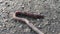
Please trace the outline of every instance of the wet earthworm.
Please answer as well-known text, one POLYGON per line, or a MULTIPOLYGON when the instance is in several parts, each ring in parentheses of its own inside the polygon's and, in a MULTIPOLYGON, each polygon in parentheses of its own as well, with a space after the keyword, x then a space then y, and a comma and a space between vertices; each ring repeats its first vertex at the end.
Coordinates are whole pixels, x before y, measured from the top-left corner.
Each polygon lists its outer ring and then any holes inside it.
POLYGON ((17 18, 16 13, 13 13, 13 18, 17 20, 21 21, 25 23, 30 27, 37 33, 40 34, 45 34, 42 32, 31 23, 29 23, 29 20, 24 18, 18 17, 17 18))
POLYGON ((22 16, 20 15, 25 16, 32 18, 39 19, 43 19, 44 17, 45 16, 38 14, 34 14, 29 12, 25 12, 17 11, 16 12, 17 15, 15 16, 22 16))

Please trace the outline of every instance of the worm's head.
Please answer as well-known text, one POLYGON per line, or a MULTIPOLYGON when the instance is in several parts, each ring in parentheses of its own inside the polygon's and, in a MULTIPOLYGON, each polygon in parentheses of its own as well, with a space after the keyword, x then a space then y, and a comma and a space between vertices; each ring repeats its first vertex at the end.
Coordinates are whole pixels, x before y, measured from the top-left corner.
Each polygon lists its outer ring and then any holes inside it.
POLYGON ((24 18, 19 17, 15 16, 20 14, 20 12, 16 11, 17 12, 13 13, 13 18, 20 21, 28 23, 30 22, 28 20, 24 18))
POLYGON ((13 18, 18 17, 15 15, 19 15, 21 13, 19 11, 15 11, 17 12, 13 13, 13 18))

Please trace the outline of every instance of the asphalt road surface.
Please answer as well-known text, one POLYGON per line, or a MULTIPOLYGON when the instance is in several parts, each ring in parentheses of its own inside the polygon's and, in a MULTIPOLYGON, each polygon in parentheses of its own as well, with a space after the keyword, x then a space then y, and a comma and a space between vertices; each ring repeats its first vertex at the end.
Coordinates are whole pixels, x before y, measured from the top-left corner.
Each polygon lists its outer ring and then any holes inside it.
POLYGON ((60 34, 60 0, 0 0, 0 34, 38 34, 32 30, 28 25, 21 22, 21 24, 18 20, 14 20, 12 17, 12 14, 16 12, 14 11, 24 11, 33 13, 38 14, 44 15, 46 17, 43 19, 36 19, 24 17, 25 18, 27 18, 31 23, 45 34, 60 34))

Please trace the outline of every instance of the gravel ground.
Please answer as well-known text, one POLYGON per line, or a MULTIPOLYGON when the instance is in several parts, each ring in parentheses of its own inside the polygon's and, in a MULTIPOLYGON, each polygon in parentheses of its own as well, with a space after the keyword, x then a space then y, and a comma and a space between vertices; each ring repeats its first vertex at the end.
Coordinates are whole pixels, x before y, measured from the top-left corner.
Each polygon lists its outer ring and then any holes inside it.
MULTIPOLYGON (((36 27, 41 30, 44 34, 60 34, 60 0, 0 0, 0 34, 38 34, 32 30, 27 24, 20 23, 19 21, 17 21, 12 18, 12 13, 13 13, 18 10, 18 11, 27 11, 27 12, 36 13, 36 14, 41 14, 41 15, 47 16, 44 19, 31 19, 31 18, 27 18, 27 19, 29 19, 30 22, 33 23, 35 27, 36 27)), ((26 17, 25 18, 26 18, 26 17)))

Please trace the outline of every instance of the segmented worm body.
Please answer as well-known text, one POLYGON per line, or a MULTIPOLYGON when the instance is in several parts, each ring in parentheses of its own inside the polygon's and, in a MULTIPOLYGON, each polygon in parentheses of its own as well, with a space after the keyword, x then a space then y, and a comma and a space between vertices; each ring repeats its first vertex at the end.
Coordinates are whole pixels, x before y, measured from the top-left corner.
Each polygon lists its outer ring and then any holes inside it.
MULTIPOLYGON (((25 23, 30 27, 37 33, 40 34, 45 34, 42 32, 31 23, 28 22, 30 21, 24 18, 19 17, 15 16, 21 13, 19 12, 17 12, 13 14, 13 18, 17 20, 21 21, 25 23)), ((23 12, 20 14, 26 14, 27 15, 29 13, 23 13, 23 12)), ((28 15, 31 16, 33 14, 28 15)))
POLYGON ((40 19, 42 18, 43 20, 44 16, 39 14, 34 14, 29 12, 25 12, 17 11, 16 13, 17 15, 16 16, 20 15, 19 16, 23 15, 21 16, 26 16, 31 18, 40 19))

